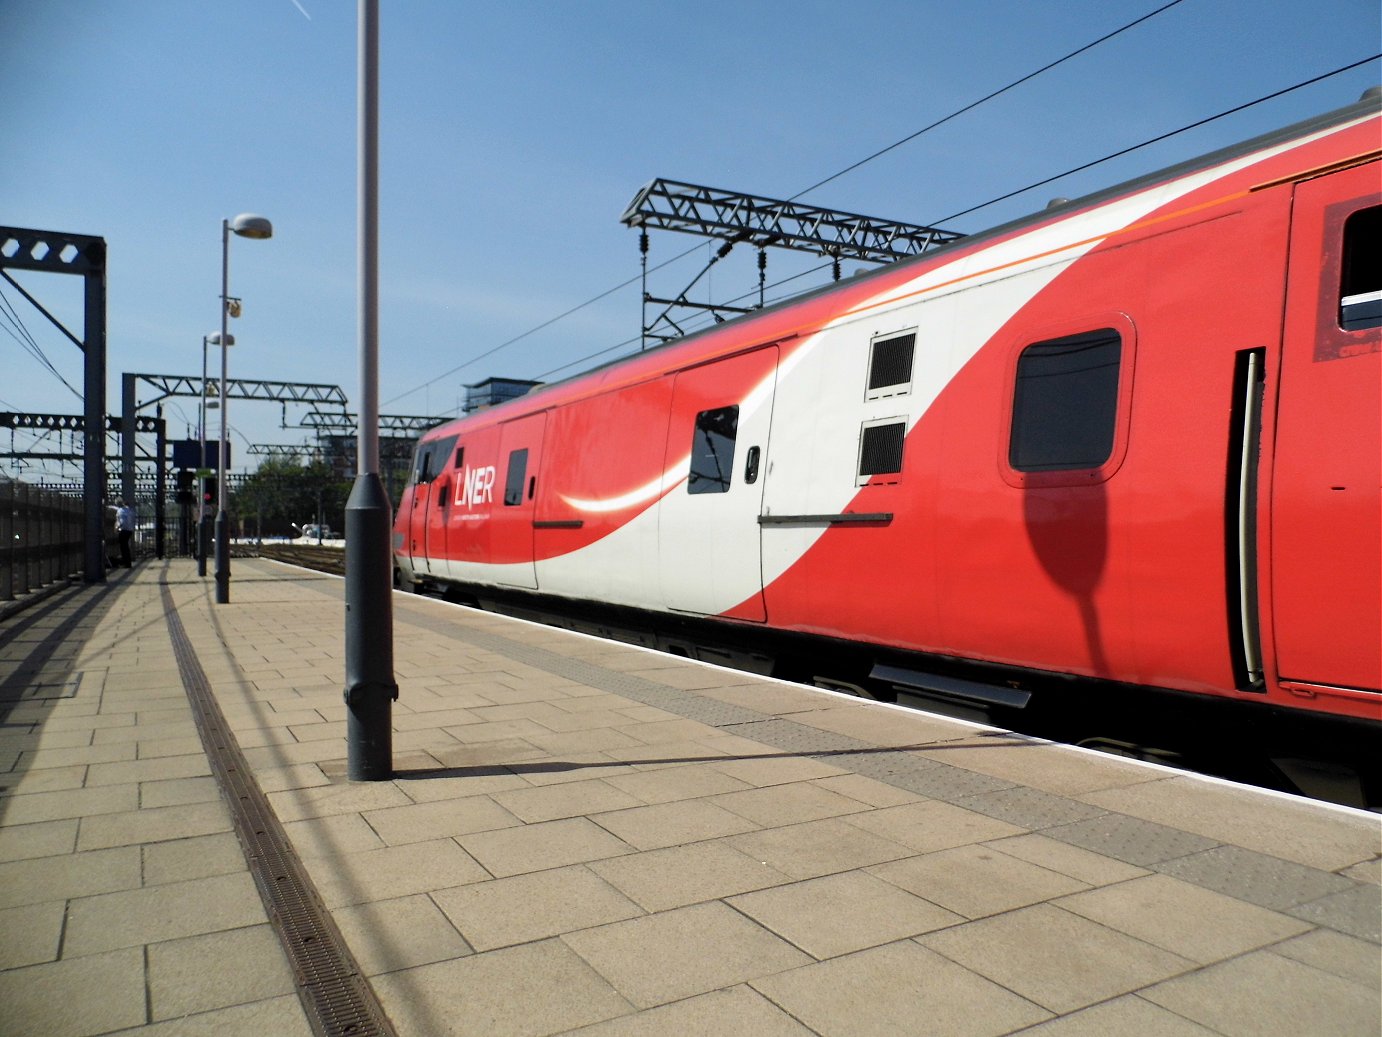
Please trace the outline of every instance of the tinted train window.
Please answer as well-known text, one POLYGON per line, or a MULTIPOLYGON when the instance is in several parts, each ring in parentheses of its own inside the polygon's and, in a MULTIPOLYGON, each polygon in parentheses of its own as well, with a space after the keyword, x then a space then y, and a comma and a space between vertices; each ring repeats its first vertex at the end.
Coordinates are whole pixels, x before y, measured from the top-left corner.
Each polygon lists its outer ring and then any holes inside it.
POLYGON ((1110 458, 1114 443, 1122 344, 1119 334, 1110 328, 1029 345, 1021 352, 1018 362, 1008 461, 1014 470, 1031 472, 1097 468, 1110 458))
POLYGON ((871 345, 866 398, 870 399, 883 396, 898 394, 909 391, 912 377, 913 359, 916 335, 913 331, 905 334, 875 339, 871 345))
POLYGON ((690 494, 723 493, 729 490, 733 467, 739 409, 738 405, 700 412, 696 418, 691 451, 690 470, 687 486, 690 494))
POLYGON ((527 447, 510 452, 504 492, 504 506, 518 506, 522 504, 528 454, 527 447))
POLYGON ((864 426, 861 433, 858 481, 861 485, 875 476, 901 472, 905 434, 905 421, 888 421, 864 426))
POLYGON ((1340 294, 1339 326, 1349 332, 1382 326, 1382 206, 1353 212, 1344 225, 1340 294))
POLYGON ((430 483, 444 467, 457 437, 452 436, 428 443, 420 443, 416 450, 412 481, 416 483, 430 483))

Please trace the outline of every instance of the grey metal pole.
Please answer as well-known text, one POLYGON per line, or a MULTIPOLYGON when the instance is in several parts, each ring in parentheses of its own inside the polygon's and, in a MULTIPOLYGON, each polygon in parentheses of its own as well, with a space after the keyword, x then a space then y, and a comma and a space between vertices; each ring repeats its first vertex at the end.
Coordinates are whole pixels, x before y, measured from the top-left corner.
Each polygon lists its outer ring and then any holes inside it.
POLYGON ((84 419, 83 434, 85 583, 106 582, 106 546, 104 541, 106 460, 106 256, 104 239, 92 244, 89 256, 93 267, 84 276, 84 419))
POLYGON ((159 404, 156 410, 156 451, 157 463, 155 485, 155 542, 156 558, 162 560, 165 556, 165 512, 167 445, 166 425, 163 416, 163 406, 159 404))
POLYGON ((137 394, 136 375, 125 372, 122 376, 122 399, 121 448, 122 452, 121 481, 121 495, 131 508, 136 507, 137 482, 136 457, 137 394))
POLYGON ((379 477, 378 406, 378 0, 358 0, 359 162, 358 234, 359 352, 361 399, 357 448, 358 470, 345 512, 346 621, 345 628, 348 779, 354 781, 389 780, 392 776, 391 704, 399 696, 393 670, 391 550, 391 505, 379 477))
POLYGON ((201 471, 206 468, 206 396, 208 380, 207 373, 207 358, 208 336, 203 335, 202 382, 199 417, 199 440, 200 462, 195 484, 195 493, 197 510, 196 531, 196 552, 198 577, 205 577, 207 568, 207 552, 209 541, 209 527, 206 501, 204 496, 205 488, 201 471))
POLYGON ((217 604, 229 603, 230 564, 229 523, 226 507, 227 428, 228 417, 227 397, 228 335, 228 281, 229 219, 222 219, 222 281, 220 327, 221 342, 220 411, 220 427, 217 480, 217 514, 215 522, 215 600, 217 604))

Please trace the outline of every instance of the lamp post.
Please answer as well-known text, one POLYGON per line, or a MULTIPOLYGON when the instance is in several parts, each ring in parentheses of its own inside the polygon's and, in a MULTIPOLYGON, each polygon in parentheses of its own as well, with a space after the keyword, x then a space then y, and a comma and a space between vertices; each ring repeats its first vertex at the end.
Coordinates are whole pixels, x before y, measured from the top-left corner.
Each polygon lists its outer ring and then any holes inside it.
MULTIPOLYGON (((227 351, 223 344, 221 351, 219 460, 217 475, 217 516, 215 522, 215 558, 216 604, 229 603, 230 562, 229 523, 226 507, 227 427, 227 351)), ((253 214, 242 214, 230 219, 222 219, 222 277, 220 329, 221 343, 229 345, 229 336, 227 326, 231 303, 228 291, 229 238, 231 233, 254 239, 266 239, 272 236, 272 224, 267 218, 253 214)))
MULTIPOLYGON (((198 469, 196 489, 197 499, 197 531, 196 552, 198 577, 206 576, 206 560, 210 545, 211 521, 204 493, 204 473, 207 469, 206 444, 206 419, 208 387, 207 360, 207 345, 221 346, 223 341, 220 332, 203 336, 202 383, 199 404, 199 445, 200 459, 198 469)), ((233 346, 235 342, 234 335, 226 335, 224 346, 233 346)))
POLYGON ((345 517, 346 625, 345 629, 348 778, 352 781, 388 781, 393 775, 391 708, 399 693, 393 670, 391 507, 379 477, 378 394, 378 0, 358 0, 359 73, 359 355, 362 397, 357 445, 357 474, 347 505, 345 517))

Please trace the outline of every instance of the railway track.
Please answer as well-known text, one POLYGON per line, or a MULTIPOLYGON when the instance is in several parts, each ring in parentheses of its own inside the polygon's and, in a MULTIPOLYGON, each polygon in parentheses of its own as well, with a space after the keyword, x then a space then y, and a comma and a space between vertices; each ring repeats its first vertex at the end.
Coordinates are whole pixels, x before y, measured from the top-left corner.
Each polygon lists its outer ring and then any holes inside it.
POLYGON ((324 545, 289 543, 274 543, 260 545, 259 556, 337 575, 344 575, 345 563, 345 553, 343 548, 324 545))

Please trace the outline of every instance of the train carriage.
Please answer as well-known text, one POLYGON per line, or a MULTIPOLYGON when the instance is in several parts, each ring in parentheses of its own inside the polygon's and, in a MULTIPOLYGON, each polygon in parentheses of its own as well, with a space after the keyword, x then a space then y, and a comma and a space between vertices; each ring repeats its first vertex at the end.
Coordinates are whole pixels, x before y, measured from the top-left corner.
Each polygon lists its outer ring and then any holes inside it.
POLYGON ((393 531, 396 566, 404 579, 522 608, 620 615, 760 649, 759 658, 834 645, 893 688, 990 689, 1000 699, 1068 682, 1256 703, 1376 723, 1382 704, 1382 200, 1377 97, 1343 110, 836 284, 433 429, 421 439, 393 531))

